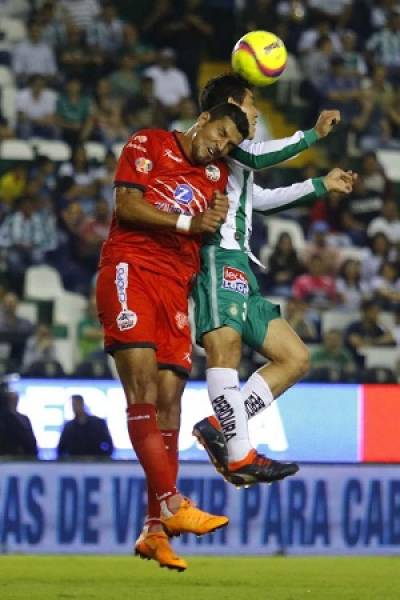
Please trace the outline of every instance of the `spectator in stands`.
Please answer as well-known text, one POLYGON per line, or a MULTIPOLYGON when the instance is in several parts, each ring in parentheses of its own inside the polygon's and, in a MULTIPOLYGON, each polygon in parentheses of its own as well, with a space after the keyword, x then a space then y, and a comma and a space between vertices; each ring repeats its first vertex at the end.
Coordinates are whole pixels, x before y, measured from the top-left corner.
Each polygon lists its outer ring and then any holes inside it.
POLYGON ((176 116, 179 108, 179 103, 185 98, 190 97, 190 89, 188 80, 184 72, 177 68, 175 64, 176 58, 175 52, 169 48, 165 48, 159 53, 159 63, 147 68, 144 74, 153 80, 154 84, 154 96, 161 104, 170 116, 176 116))
POLYGON ((125 140, 129 134, 127 127, 123 124, 121 114, 121 109, 120 105, 112 95, 112 89, 109 79, 102 78, 97 81, 95 99, 93 110, 93 129, 92 138, 97 139, 105 145, 108 149, 116 142, 125 140))
POLYGON ((292 241, 291 237, 286 231, 280 234, 275 247, 268 261, 268 272, 266 277, 268 281, 268 286, 271 294, 280 296, 289 297, 292 295, 292 284, 295 277, 304 272, 304 267, 298 257, 292 241))
POLYGON ((390 17, 385 27, 375 32, 367 42, 367 49, 370 54, 370 58, 378 64, 384 65, 387 69, 389 80, 398 85, 400 82, 400 6, 390 12, 390 17))
POLYGON ((337 303, 338 299, 335 282, 335 279, 330 275, 325 266, 323 259, 318 255, 313 255, 309 262, 308 268, 309 272, 296 277, 293 284, 293 296, 298 299, 308 302, 311 308, 318 310, 325 310, 331 308, 337 303))
POLYGON ((360 79, 364 78, 367 74, 367 65, 362 53, 357 50, 358 44, 357 34, 351 30, 345 30, 341 37, 342 47, 341 55, 343 59, 346 73, 352 77, 356 77, 360 79))
POLYGON ((113 450, 113 443, 105 420, 89 414, 85 408, 83 396, 76 394, 71 396, 73 412, 75 416, 73 420, 66 423, 61 434, 57 449, 58 459, 86 457, 97 458, 107 458, 111 457, 113 450))
POLYGON ((58 11, 55 0, 46 0, 39 8, 36 14, 36 19, 40 24, 42 31, 42 40, 56 51, 57 51, 60 46, 65 44, 66 36, 66 25, 65 21, 58 11))
POLYGON ((13 208, 16 201, 23 196, 26 190, 27 182, 27 169, 25 165, 21 163, 16 163, 13 167, 4 173, 0 178, 0 200, 1 214, 7 213, 13 208))
POLYGON ((28 339, 26 343, 23 359, 23 370, 29 370, 34 363, 45 361, 53 361, 57 360, 56 350, 55 348, 53 336, 50 328, 46 323, 39 323, 34 332, 28 339))
POLYGON ((331 329, 324 334, 322 347, 311 354, 311 379, 315 370, 325 369, 336 370, 350 374, 354 372, 356 367, 353 356, 348 349, 344 346, 342 332, 336 329, 331 329))
POLYGON ((47 252, 54 250, 57 246, 56 227, 55 220, 43 215, 37 201, 25 196, 19 200, 16 210, 7 216, 0 226, 0 250, 3 254, 7 269, 7 275, 14 288, 18 293, 22 292, 25 271, 29 266, 42 263, 47 252))
POLYGON ((124 23, 122 38, 122 43, 120 51, 120 55, 131 54, 135 56, 137 74, 140 75, 146 67, 150 65, 157 60, 157 55, 153 47, 147 43, 145 43, 140 39, 137 26, 133 23, 124 23))
POLYGON ((2 115, 0 110, 0 143, 8 139, 15 137, 13 128, 10 126, 6 118, 2 115))
POLYGON ((85 141, 91 134, 93 127, 92 105, 89 97, 82 94, 80 81, 77 79, 70 79, 66 84, 65 89, 65 93, 61 94, 57 102, 57 123, 62 131, 62 136, 65 141, 73 147, 79 143, 85 141))
POLYGON ((98 178, 99 188, 99 195, 107 202, 109 209, 109 214, 111 214, 114 208, 114 184, 113 186, 116 165, 117 163, 115 155, 112 151, 108 151, 106 154, 102 165, 97 172, 99 179, 98 178))
POLYGON ((55 118, 57 98, 57 93, 46 87, 46 80, 40 75, 33 75, 29 81, 29 86, 17 92, 16 100, 17 114, 18 119, 17 128, 18 135, 24 139, 28 139, 31 137, 38 137, 50 139, 56 139, 58 132, 55 123, 55 118))
POLYGON ((123 120, 127 127, 133 132, 143 128, 165 128, 167 121, 166 112, 161 104, 154 94, 154 83, 152 78, 144 76, 141 79, 141 90, 139 95, 134 96, 127 100, 122 109, 123 120))
POLYGON ((400 305, 400 287, 399 268, 397 263, 391 262, 384 262, 379 271, 379 275, 374 278, 371 283, 371 289, 374 295, 375 299, 382 309, 392 311, 398 305, 400 305))
POLYGON ((21 413, 17 412, 18 396, 17 394, 8 390, 8 386, 4 383, 0 383, 0 455, 31 458, 37 457, 37 443, 29 418, 21 413))
POLYGON ((386 115, 388 120, 390 132, 390 144, 399 149, 400 141, 400 86, 395 89, 393 93, 390 101, 387 107, 386 115))
POLYGON ((66 24, 66 32, 65 39, 61 41, 58 47, 58 60, 62 73, 67 80, 77 78, 86 83, 85 85, 94 86, 97 78, 103 74, 104 60, 104 54, 99 50, 95 51, 87 46, 84 34, 78 26, 72 22, 66 24))
POLYGON ((369 222, 380 214, 383 204, 383 198, 381 194, 370 188, 368 189, 362 173, 354 183, 352 193, 343 200, 343 205, 357 222, 366 231, 369 222))
POLYGON ((52 48, 47 44, 41 40, 42 32, 41 28, 38 22, 32 21, 28 26, 28 39, 21 42, 15 47, 13 57, 12 66, 18 82, 21 85, 25 84, 30 76, 34 74, 39 74, 46 78, 48 83, 54 82, 57 74, 57 67, 55 57, 52 48))
POLYGON ((95 205, 95 199, 98 188, 98 180, 101 174, 97 169, 90 166, 84 146, 80 145, 75 147, 72 153, 71 161, 67 163, 63 163, 60 168, 58 173, 60 180, 64 179, 67 188, 64 192, 64 201, 69 202, 74 200, 78 200, 83 211, 87 214, 91 213, 95 205), (71 185, 68 186, 68 178, 71 185))
POLYGON ((116 9, 112 2, 107 1, 102 4, 100 15, 89 23, 86 30, 87 40, 88 46, 96 52, 104 53, 108 66, 112 64, 122 44, 122 39, 123 23, 118 17, 116 9))
POLYGON ((107 201, 99 197, 96 201, 93 215, 88 215, 81 224, 79 231, 80 242, 79 246, 80 262, 88 267, 89 270, 94 273, 97 269, 100 250, 103 243, 107 238, 109 232, 111 217, 107 201))
POLYGON ((347 345, 352 352, 355 359, 358 364, 363 365, 364 361, 362 354, 362 349, 377 346, 391 346, 395 343, 392 334, 381 325, 379 323, 380 310, 378 304, 372 300, 365 300, 361 306, 361 320, 351 323, 347 329, 345 339, 347 345))
POLYGON ((318 331, 313 321, 307 316, 308 308, 307 303, 299 299, 293 298, 289 298, 285 308, 285 318, 291 327, 304 342, 309 343, 314 343, 318 341, 318 331))
POLYGON ((345 16, 345 14, 351 6, 352 0, 309 0, 309 3, 308 3, 313 15, 317 18, 321 18, 328 19, 330 23, 335 23, 345 16))
POLYGON ((98 0, 60 0, 58 3, 58 8, 67 21, 71 21, 81 29, 86 29, 100 13, 100 6, 98 0))
POLYGON ((392 183, 388 178, 381 163, 379 162, 375 152, 366 152, 361 159, 361 165, 359 171, 359 178, 362 179, 363 186, 367 193, 371 193, 378 194, 381 198, 385 199, 391 196, 393 192, 393 187, 392 183))
POLYGON ((341 124, 350 125, 355 117, 358 113, 358 106, 361 99, 361 94, 359 78, 346 68, 344 59, 340 56, 334 56, 331 61, 331 68, 329 76, 324 83, 324 107, 340 110, 341 116, 341 124))
POLYGON ((26 341, 33 331, 33 326, 31 322, 17 315, 19 299, 17 295, 11 291, 5 294, 0 307, 0 340, 2 344, 7 344, 9 351, 8 356, 10 369, 18 370, 21 365, 26 341))
POLYGON ((335 30, 333 30, 329 22, 325 19, 320 19, 309 28, 304 29, 300 34, 297 48, 297 52, 303 55, 316 51, 318 47, 319 41, 322 37, 327 37, 330 39, 334 53, 338 53, 341 52, 342 48, 341 38, 335 30))
POLYGON ((330 245, 328 237, 329 228, 327 223, 323 221, 315 221, 310 228, 310 241, 306 243, 303 254, 303 259, 306 267, 308 267, 312 258, 316 255, 319 256, 323 264, 323 270, 329 274, 336 274, 341 262, 341 257, 340 250, 330 245))
POLYGON ((103 342, 102 329, 98 317, 96 303, 96 298, 94 293, 92 293, 89 299, 87 309, 87 315, 78 323, 78 343, 80 354, 80 359, 85 360, 94 354, 98 355, 101 351, 103 355, 103 342))
MULTIPOLYGON (((394 311, 395 323, 393 334, 394 340, 395 338, 397 348, 400 348, 400 305, 397 305, 394 311)), ((397 372, 399 376, 399 381, 398 381, 400 384, 400 360, 399 360, 397 368, 397 372)))
POLYGON ((178 118, 171 123, 169 127, 170 130, 186 131, 188 129, 195 123, 197 116, 197 109, 195 103, 189 98, 185 98, 187 99, 182 100, 179 106, 179 111, 178 118))
POLYGON ((135 71, 136 61, 136 56, 132 53, 122 55, 119 61, 118 69, 114 70, 109 77, 109 81, 111 85, 111 93, 115 99, 122 103, 129 99, 129 98, 138 94, 140 90, 140 79, 135 71))
POLYGON ((392 244, 400 244, 400 221, 398 207, 396 201, 388 198, 383 204, 382 215, 373 219, 368 228, 367 232, 370 237, 374 236, 377 233, 383 233, 389 240, 392 244))
POLYGON ((387 261, 393 261, 397 259, 397 254, 386 235, 382 233, 376 233, 369 241, 369 248, 365 258, 362 263, 362 279, 368 283, 377 275, 383 263, 387 261))
POLYGON ((368 294, 370 290, 369 284, 365 281, 361 281, 361 265, 359 261, 351 259, 347 259, 341 266, 336 283, 336 288, 340 301, 340 310, 352 312, 353 311, 358 311, 362 301, 368 294))
POLYGON ((29 174, 30 184, 34 183, 36 187, 36 195, 45 201, 51 201, 55 192, 57 180, 56 179, 56 163, 46 156, 42 156, 38 155, 32 164, 29 174))
POLYGON ((316 50, 309 53, 305 56, 302 62, 303 67, 304 79, 300 87, 300 95, 308 104, 306 122, 312 122, 315 118, 315 114, 319 113, 325 94, 325 86, 330 77, 331 71, 331 63, 334 51, 333 45, 329 36, 325 35, 320 37, 317 43, 316 50))

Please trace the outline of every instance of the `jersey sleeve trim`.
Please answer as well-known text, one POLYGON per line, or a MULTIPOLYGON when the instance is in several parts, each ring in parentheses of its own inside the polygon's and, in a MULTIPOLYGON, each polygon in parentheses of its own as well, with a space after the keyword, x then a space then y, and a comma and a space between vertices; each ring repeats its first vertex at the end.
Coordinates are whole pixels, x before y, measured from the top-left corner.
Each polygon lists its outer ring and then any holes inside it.
POLYGON ((123 187, 135 189, 139 189, 140 191, 145 192, 147 187, 143 185, 138 183, 127 182, 118 180, 114 182, 113 186, 116 187, 123 187))
POLYGON ((322 177, 316 177, 318 178, 313 178, 312 181, 315 191, 315 193, 317 197, 321 197, 325 195, 328 191, 324 182, 324 178, 322 177))

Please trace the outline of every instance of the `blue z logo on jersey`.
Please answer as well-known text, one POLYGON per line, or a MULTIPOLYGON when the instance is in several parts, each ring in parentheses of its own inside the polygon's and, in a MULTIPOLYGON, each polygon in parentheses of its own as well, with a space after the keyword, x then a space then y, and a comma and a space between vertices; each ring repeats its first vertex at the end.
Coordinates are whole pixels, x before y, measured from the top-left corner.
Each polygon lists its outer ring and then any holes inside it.
POLYGON ((174 198, 177 202, 181 204, 188 205, 191 201, 193 198, 193 190, 189 185, 185 184, 181 184, 176 187, 176 188, 174 192, 174 198))

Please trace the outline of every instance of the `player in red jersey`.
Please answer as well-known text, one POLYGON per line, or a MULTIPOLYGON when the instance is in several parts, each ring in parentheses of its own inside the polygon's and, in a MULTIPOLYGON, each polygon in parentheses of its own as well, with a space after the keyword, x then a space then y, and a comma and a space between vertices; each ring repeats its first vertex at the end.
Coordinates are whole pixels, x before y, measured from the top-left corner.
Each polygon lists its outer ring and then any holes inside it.
POLYGON ((103 246, 97 282, 97 305, 105 336, 105 349, 113 355, 127 401, 128 429, 132 445, 147 477, 149 501, 147 527, 136 545, 136 552, 147 558, 154 558, 163 566, 182 570, 186 568, 185 561, 173 553, 162 527, 172 534, 188 531, 201 535, 226 525, 229 519, 204 513, 181 496, 175 487, 178 465, 178 440, 180 399, 191 364, 191 339, 188 321, 188 297, 193 280, 199 269, 199 252, 203 233, 214 233, 226 216, 227 202, 224 194, 228 174, 227 167, 222 159, 249 134, 247 116, 234 104, 224 104, 200 115, 193 127, 185 133, 150 130, 139 131, 130 138, 120 157, 115 176, 115 210, 108 239, 103 246), (162 409, 163 420, 157 423, 156 408, 162 409))

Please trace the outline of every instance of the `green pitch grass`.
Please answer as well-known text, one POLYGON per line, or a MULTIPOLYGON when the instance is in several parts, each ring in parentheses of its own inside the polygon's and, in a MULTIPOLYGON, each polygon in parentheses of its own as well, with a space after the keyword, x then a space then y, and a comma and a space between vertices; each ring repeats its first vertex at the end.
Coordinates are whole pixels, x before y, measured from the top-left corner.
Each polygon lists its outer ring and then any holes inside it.
POLYGON ((233 600, 400 600, 400 558, 278 558, 274 557, 240 558, 189 558, 189 569, 182 574, 159 568, 155 563, 129 557, 90 557, 76 556, 64 557, 0 556, 0 600, 7 600, 233 600))

